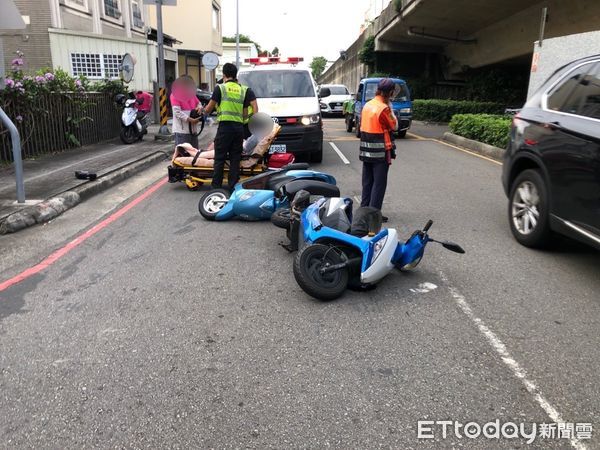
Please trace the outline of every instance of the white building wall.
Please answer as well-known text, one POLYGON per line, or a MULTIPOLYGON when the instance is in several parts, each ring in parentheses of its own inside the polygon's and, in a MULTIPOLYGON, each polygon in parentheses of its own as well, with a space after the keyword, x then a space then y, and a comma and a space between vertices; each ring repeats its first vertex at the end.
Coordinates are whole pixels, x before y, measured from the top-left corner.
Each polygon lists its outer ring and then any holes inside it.
MULTIPOLYGON (((131 53, 136 59, 133 79, 129 86, 131 90, 153 90, 153 83, 157 78, 156 67, 157 47, 155 42, 149 41, 113 37, 107 38, 100 35, 88 34, 79 32, 75 33, 64 30, 51 29, 49 33, 53 67, 59 67, 72 74, 71 59, 71 53, 79 53, 122 54, 131 53)), ((165 60, 177 62, 177 50, 165 46, 165 60)))

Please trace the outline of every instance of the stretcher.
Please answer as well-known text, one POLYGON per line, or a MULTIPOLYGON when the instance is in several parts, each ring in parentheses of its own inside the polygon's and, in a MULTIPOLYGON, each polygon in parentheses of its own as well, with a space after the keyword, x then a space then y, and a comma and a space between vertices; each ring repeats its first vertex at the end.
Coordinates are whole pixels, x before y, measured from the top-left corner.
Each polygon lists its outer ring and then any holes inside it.
MULTIPOLYGON (((168 181, 172 183, 182 182, 191 190, 196 190, 206 183, 211 183, 214 171, 211 161, 203 157, 203 153, 199 153, 195 158, 190 156, 176 157, 172 159, 171 164, 168 168, 168 181)), ((240 179, 242 180, 259 174, 269 169, 269 163, 273 163, 275 167, 287 164, 293 162, 293 155, 289 154, 273 155, 270 157, 269 150, 281 129, 280 125, 274 124, 272 131, 259 142, 249 155, 243 155, 240 167, 240 179)), ((224 177, 226 180, 229 169, 229 164, 227 161, 225 165, 224 177)))

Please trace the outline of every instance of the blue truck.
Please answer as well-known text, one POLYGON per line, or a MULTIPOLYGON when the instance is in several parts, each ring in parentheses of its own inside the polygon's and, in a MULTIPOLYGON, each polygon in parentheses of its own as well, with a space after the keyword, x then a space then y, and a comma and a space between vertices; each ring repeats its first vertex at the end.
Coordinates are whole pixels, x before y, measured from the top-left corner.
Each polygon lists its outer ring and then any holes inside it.
MULTIPOLYGON (((365 78, 360 81, 355 98, 344 103, 344 113, 346 129, 350 134, 355 128, 357 137, 360 137, 360 119, 362 109, 367 102, 374 98, 378 83, 384 78, 365 78)), ((399 128, 397 134, 399 138, 404 138, 411 125, 412 119, 412 103, 408 86, 404 80, 397 78, 390 78, 395 82, 396 86, 392 99, 393 111, 398 120, 399 128)))

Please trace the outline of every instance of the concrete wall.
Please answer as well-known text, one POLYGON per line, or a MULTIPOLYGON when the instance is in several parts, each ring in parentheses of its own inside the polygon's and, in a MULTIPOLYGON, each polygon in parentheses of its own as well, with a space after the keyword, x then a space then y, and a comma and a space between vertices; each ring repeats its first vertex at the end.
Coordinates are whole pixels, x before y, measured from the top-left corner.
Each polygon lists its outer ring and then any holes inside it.
POLYGON ((347 50, 347 57, 345 60, 339 59, 318 79, 318 84, 342 84, 346 86, 351 93, 356 93, 360 79, 368 75, 368 67, 360 62, 358 55, 368 35, 369 30, 365 30, 359 37, 347 50))
POLYGON ((531 54, 533 43, 538 39, 542 7, 547 6, 549 17, 546 25, 545 36, 549 38, 566 35, 578 32, 600 29, 600 0, 546 0, 529 7, 509 17, 500 19, 490 26, 482 29, 475 33, 473 37, 477 38, 477 44, 450 44, 445 48, 444 53, 449 59, 448 70, 451 75, 462 72, 465 67, 477 68, 531 54))
POLYGON ((557 69, 575 59, 600 54, 600 31, 596 31, 585 33, 577 34, 544 40, 541 46, 538 40, 534 45, 534 56, 537 52, 538 55, 534 57, 536 64, 532 66, 532 71, 529 84, 528 94, 528 98, 533 95, 550 75, 557 69))
MULTIPOLYGON (((336 82, 347 84, 352 90, 358 73, 365 72, 356 59, 365 35, 377 35, 375 48, 381 67, 375 67, 375 71, 385 71, 389 67, 397 66, 400 72, 404 71, 400 54, 417 53, 439 56, 429 62, 438 61, 440 81, 460 79, 464 71, 502 63, 523 65, 524 69, 532 52, 532 45, 538 39, 542 8, 547 6, 549 13, 545 36, 549 38, 596 30, 600 29, 600 0, 533 0, 503 4, 501 0, 489 0, 484 11, 469 11, 469 2, 459 2, 465 14, 461 15, 461 11, 453 11, 455 23, 444 23, 444 1, 402 0, 403 14, 399 15, 393 5, 389 6, 347 50, 347 61, 339 59, 323 74, 320 81, 330 83, 336 82), (463 27, 471 27, 470 34, 462 38, 475 39, 472 43, 455 43, 442 39, 427 39, 422 36, 411 36, 408 31, 410 27, 426 26, 429 33, 451 37, 450 30, 459 30, 463 27), (487 17, 479 29, 475 17, 480 13, 487 17), (500 13, 502 7, 509 5, 506 14, 500 13), (436 31, 436 27, 446 27, 445 31, 436 31)), ((447 0, 447 7, 452 8, 452 2, 447 0)), ((417 66, 422 64, 416 60, 417 66)))
POLYGON ((15 0, 14 2, 21 14, 30 18, 30 25, 24 30, 13 31, 7 32, 7 35, 2 36, 1 41, 3 46, 4 60, 6 69, 10 71, 10 61, 16 57, 14 52, 17 50, 24 52, 26 64, 25 70, 36 70, 42 67, 50 67, 52 63, 51 58, 50 45, 48 35, 48 29, 51 25, 51 12, 48 0, 15 0))

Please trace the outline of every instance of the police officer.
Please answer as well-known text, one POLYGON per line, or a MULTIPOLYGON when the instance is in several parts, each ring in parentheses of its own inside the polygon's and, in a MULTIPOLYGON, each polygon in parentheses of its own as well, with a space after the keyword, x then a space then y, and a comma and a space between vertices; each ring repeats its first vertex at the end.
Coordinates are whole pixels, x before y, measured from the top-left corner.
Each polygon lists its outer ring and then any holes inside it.
POLYGON ((223 67, 223 83, 218 85, 213 92, 211 99, 205 110, 205 114, 209 114, 217 107, 219 125, 215 140, 215 148, 214 171, 212 182, 212 188, 222 188, 225 161, 229 159, 228 187, 232 191, 239 178, 239 170, 243 147, 244 129, 245 118, 248 114, 248 107, 252 105, 256 107, 256 98, 250 89, 238 83, 236 79, 237 75, 237 68, 234 64, 226 63, 223 67))
MULTIPOLYGON (((377 88, 376 96, 364 106, 361 112, 360 129, 361 140, 359 158, 363 162, 362 177, 362 191, 361 206, 369 206, 381 210, 386 189, 388 172, 391 160, 396 157, 393 133, 398 127, 398 123, 391 106, 391 100, 395 87, 395 83, 387 78, 380 81, 377 88)), ((383 216, 384 221, 387 221, 387 217, 383 216)))

